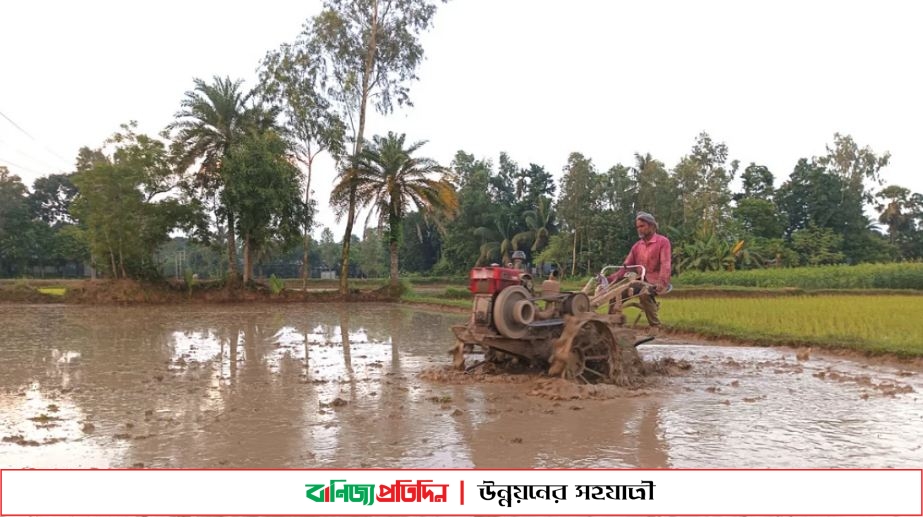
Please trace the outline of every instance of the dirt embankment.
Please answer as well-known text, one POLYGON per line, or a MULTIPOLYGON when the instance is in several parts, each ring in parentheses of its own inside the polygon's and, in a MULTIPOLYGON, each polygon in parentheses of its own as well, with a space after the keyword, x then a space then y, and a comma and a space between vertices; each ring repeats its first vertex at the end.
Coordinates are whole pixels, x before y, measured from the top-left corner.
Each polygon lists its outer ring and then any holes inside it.
POLYGON ((132 280, 71 280, 67 281, 17 281, 0 283, 0 302, 19 303, 115 304, 174 304, 197 303, 270 302, 324 302, 357 301, 380 302, 395 301, 386 290, 353 290, 347 295, 340 295, 336 290, 322 291, 306 291, 286 289, 274 294, 267 286, 256 284, 251 286, 231 288, 218 284, 202 283, 189 290, 183 284, 163 283, 149 283, 132 280))

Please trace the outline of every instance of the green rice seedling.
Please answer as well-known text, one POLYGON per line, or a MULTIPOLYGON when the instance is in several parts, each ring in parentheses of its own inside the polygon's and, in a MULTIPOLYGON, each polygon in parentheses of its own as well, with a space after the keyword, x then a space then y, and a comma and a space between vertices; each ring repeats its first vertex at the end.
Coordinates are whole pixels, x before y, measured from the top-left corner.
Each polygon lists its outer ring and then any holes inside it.
POLYGON ((863 264, 851 266, 843 265, 789 268, 771 268, 756 270, 720 271, 706 272, 688 271, 674 277, 674 286, 739 286, 764 288, 841 289, 908 289, 923 290, 923 263, 915 262, 911 263, 863 264))
POLYGON ((923 297, 898 295, 881 296, 873 295, 818 295, 763 298, 732 298, 670 299, 666 296, 662 301, 662 319, 670 328, 709 335, 751 340, 762 343, 799 344, 852 348, 870 352, 886 352, 901 355, 923 355, 923 326, 918 323, 919 314, 923 314, 923 297))

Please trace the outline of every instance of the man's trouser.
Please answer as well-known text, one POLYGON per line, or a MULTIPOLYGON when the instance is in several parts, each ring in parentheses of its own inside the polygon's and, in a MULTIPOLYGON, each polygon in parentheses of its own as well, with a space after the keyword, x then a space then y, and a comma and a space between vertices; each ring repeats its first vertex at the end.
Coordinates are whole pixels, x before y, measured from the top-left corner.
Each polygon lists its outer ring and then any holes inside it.
POLYGON ((645 314, 650 326, 660 326, 661 323, 658 316, 660 303, 657 301, 655 296, 646 294, 642 294, 639 298, 640 305, 645 314))
MULTIPOLYGON (((660 303, 657 301, 656 296, 647 294, 641 294, 638 298, 638 303, 645 314, 650 326, 660 326, 661 323, 658 315, 660 303)), ((614 306, 610 304, 609 313, 612 314, 615 310, 614 306)), ((641 287, 641 284, 638 284, 638 291, 641 287)))

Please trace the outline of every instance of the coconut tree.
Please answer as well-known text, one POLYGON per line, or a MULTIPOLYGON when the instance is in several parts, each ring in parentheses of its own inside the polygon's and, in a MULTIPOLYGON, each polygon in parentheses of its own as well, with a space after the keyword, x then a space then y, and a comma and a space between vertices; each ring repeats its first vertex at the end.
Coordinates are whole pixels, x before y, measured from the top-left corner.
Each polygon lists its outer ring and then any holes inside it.
POLYGON ((514 249, 519 249, 520 242, 531 242, 531 251, 534 253, 540 252, 548 243, 551 234, 554 230, 554 213, 551 207, 551 199, 544 197, 539 198, 535 209, 523 212, 523 216, 528 230, 521 232, 513 237, 513 245, 514 249))
MULTIPOLYGON (((523 213, 524 219, 528 230, 519 233, 513 236, 512 244, 514 249, 519 249, 521 243, 526 242, 531 242, 530 250, 533 261, 538 257, 543 249, 548 245, 551 235, 554 230, 554 212, 551 206, 551 199, 544 197, 540 197, 534 210, 528 210, 523 213)), ((539 264, 540 271, 544 271, 544 263, 540 261, 539 264)))
POLYGON ((242 91, 242 81, 215 76, 210 84, 199 78, 194 79, 194 89, 186 92, 179 111, 175 115, 175 121, 168 126, 168 131, 174 131, 174 150, 180 171, 184 171, 198 164, 194 170, 193 185, 204 192, 206 197, 218 200, 218 215, 224 217, 227 227, 228 270, 230 281, 235 281, 237 277, 237 259, 235 235, 235 212, 221 200, 221 192, 225 182, 221 172, 222 160, 226 157, 233 145, 240 140, 248 127, 252 127, 254 114, 247 105, 253 93, 242 91))
POLYGON ((398 247, 401 239, 402 221, 414 206, 426 217, 431 217, 438 223, 441 216, 453 213, 458 206, 451 171, 429 158, 412 156, 427 142, 420 141, 405 147, 406 135, 390 132, 384 137, 376 136, 360 155, 357 168, 352 175, 347 171, 341 172, 331 195, 331 201, 341 215, 348 209, 351 187, 355 188, 357 206, 361 209, 371 208, 368 218, 377 217, 379 226, 387 227, 390 256, 390 286, 392 293, 397 293, 399 288, 398 247))
POLYGON ((912 195, 909 189, 895 185, 889 185, 875 195, 879 200, 875 206, 880 214, 878 221, 887 226, 889 242, 898 247, 904 259, 913 252, 908 246, 916 229, 916 222, 923 210, 923 196, 917 193, 912 195))
POLYGON ((475 235, 481 239, 482 243, 480 247, 477 264, 480 265, 493 258, 499 257, 501 264, 505 265, 511 263, 511 252, 519 249, 518 246, 521 239, 517 240, 516 237, 520 234, 513 234, 514 229, 512 222, 504 216, 498 216, 494 221, 494 226, 477 227, 474 231, 475 235))

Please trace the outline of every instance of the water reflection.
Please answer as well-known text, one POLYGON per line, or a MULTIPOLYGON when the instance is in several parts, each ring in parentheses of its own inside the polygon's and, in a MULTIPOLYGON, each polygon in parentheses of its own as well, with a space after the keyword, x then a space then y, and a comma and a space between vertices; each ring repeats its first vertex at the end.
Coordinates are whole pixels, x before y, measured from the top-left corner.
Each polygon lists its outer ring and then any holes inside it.
POLYGON ((530 395, 530 384, 503 382, 449 384, 426 381, 418 375, 424 368, 447 365, 448 327, 466 317, 415 311, 399 307, 276 305, 185 306, 181 311, 164 307, 0 306, 0 365, 0 464, 11 467, 583 467, 713 467, 776 466, 817 467, 912 466, 923 462, 923 451, 913 438, 922 421, 920 372, 833 358, 797 360, 782 350, 663 345, 641 347, 649 358, 666 355, 694 363, 692 372, 664 379, 655 388, 605 400, 551 401, 530 395))
POLYGON ((642 400, 636 398, 616 399, 604 401, 588 400, 552 402, 531 399, 524 394, 514 396, 513 402, 499 411, 489 399, 472 398, 470 392, 464 402, 458 405, 465 414, 456 420, 460 437, 469 447, 472 466, 478 468, 506 468, 512 465, 545 468, 630 468, 634 467, 665 468, 669 463, 661 433, 657 429, 658 403, 656 399, 642 400))

